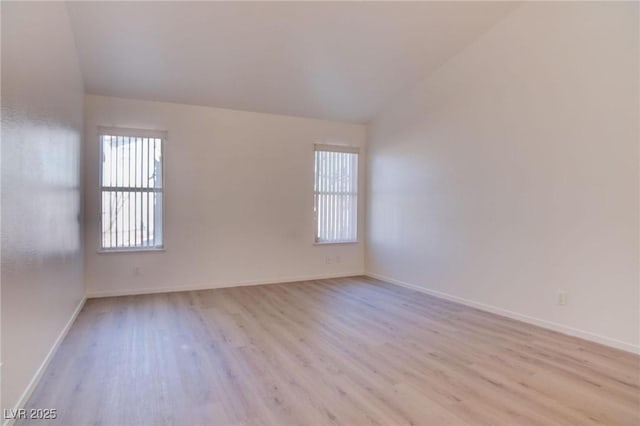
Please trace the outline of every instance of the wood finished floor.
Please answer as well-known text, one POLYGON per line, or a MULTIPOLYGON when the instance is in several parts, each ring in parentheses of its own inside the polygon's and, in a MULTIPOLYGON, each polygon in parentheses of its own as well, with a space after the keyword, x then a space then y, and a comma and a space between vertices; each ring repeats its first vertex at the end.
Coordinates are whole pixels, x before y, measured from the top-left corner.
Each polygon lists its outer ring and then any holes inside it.
POLYGON ((27 408, 58 408, 57 421, 32 421, 39 425, 242 425, 367 425, 463 425, 640 424, 640 357, 466 307, 369 278, 351 278, 260 286, 88 300, 29 402, 27 408))

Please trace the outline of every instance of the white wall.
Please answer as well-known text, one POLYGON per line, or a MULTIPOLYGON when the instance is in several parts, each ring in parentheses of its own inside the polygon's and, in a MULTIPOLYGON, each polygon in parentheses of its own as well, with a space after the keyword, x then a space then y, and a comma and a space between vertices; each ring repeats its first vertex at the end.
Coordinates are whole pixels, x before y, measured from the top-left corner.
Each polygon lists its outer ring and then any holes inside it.
POLYGON ((63 3, 24 3, 2 2, 2 144, 1 148, 2 214, 1 293, 2 319, 2 395, 0 408, 12 409, 18 404, 38 370, 84 298, 81 211, 80 151, 83 122, 83 86, 66 9, 63 3))
POLYGON ((529 3, 523 5, 430 76, 390 104, 371 124, 368 152, 368 239, 366 269, 370 273, 463 299, 523 319, 630 350, 637 350, 640 343, 639 244, 639 128, 638 3, 529 3), (556 304, 558 290, 568 291, 568 306, 556 304))
MULTIPOLYGON (((86 223, 86 280, 89 296, 195 288, 210 288, 251 283, 272 282, 338 275, 361 274, 364 269, 364 244, 317 246, 313 244, 313 144, 320 142, 365 146, 365 126, 309 119, 178 104, 140 101, 88 95, 85 99, 86 147, 85 151, 86 223), (99 210, 97 126, 168 130, 168 141, 165 147, 165 252, 97 254, 99 242, 98 216, 99 210), (332 256, 332 264, 326 264, 326 256, 332 256)), ((360 238, 363 233, 364 196, 360 198, 360 238)), ((361 161, 361 177, 366 168, 361 161)), ((364 193, 363 179, 359 179, 364 193)))

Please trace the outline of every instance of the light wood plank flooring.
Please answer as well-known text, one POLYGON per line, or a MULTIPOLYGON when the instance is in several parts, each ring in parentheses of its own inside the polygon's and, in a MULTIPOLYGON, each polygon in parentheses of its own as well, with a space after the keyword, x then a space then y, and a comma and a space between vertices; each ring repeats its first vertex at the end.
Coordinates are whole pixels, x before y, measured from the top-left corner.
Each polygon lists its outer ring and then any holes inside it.
POLYGON ((339 279, 201 291, 96 299, 89 299, 30 400, 27 408, 58 408, 58 420, 32 422, 39 425, 261 425, 406 425, 533 425, 574 424, 640 425, 640 357, 566 336, 368 278, 339 279))

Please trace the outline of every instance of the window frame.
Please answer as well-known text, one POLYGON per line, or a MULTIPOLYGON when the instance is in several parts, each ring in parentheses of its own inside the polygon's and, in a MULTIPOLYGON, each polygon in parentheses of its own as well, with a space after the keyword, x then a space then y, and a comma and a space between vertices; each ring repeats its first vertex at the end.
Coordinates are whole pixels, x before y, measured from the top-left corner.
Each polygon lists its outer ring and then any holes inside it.
POLYGON ((312 147, 312 164, 314 165, 313 182, 313 201, 312 208, 314 229, 313 234, 313 245, 327 245, 360 244, 360 222, 359 218, 360 204, 360 165, 361 149, 359 146, 331 144, 315 143, 312 147), (355 240, 333 241, 318 241, 318 214, 316 210, 318 194, 315 189, 316 174, 315 165, 315 154, 319 151, 342 153, 349 153, 356 154, 356 190, 355 194, 356 198, 355 207, 355 240))
POLYGON ((101 254, 124 253, 157 252, 162 252, 166 251, 166 237, 165 228, 166 206, 165 178, 166 174, 165 165, 165 150, 168 133, 166 130, 138 129, 132 128, 97 126, 99 175, 98 190, 99 196, 98 227, 98 244, 97 253, 101 254), (160 192, 162 195, 162 218, 161 222, 162 236, 162 246, 152 246, 104 248, 103 245, 102 232, 103 184, 102 137, 103 136, 118 136, 136 138, 153 138, 160 139, 161 163, 162 175, 160 192))

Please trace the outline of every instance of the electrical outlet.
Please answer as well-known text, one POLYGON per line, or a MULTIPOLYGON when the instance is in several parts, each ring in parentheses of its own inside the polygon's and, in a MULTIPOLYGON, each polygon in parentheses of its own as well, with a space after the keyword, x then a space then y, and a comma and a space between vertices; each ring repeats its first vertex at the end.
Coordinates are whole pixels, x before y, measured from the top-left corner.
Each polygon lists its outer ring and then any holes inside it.
POLYGON ((341 263, 341 258, 338 254, 335 258, 336 259, 336 263, 339 264, 341 263))
POLYGON ((139 276, 140 274, 140 269, 137 265, 136 268, 135 266, 133 272, 135 276, 139 276))
POLYGON ((567 305, 568 300, 568 296, 567 292, 563 291, 559 291, 561 292, 558 292, 558 305, 565 306, 563 305, 567 305))
POLYGON ((332 262, 332 257, 330 256, 326 256, 325 260, 326 264, 331 264, 332 262))

